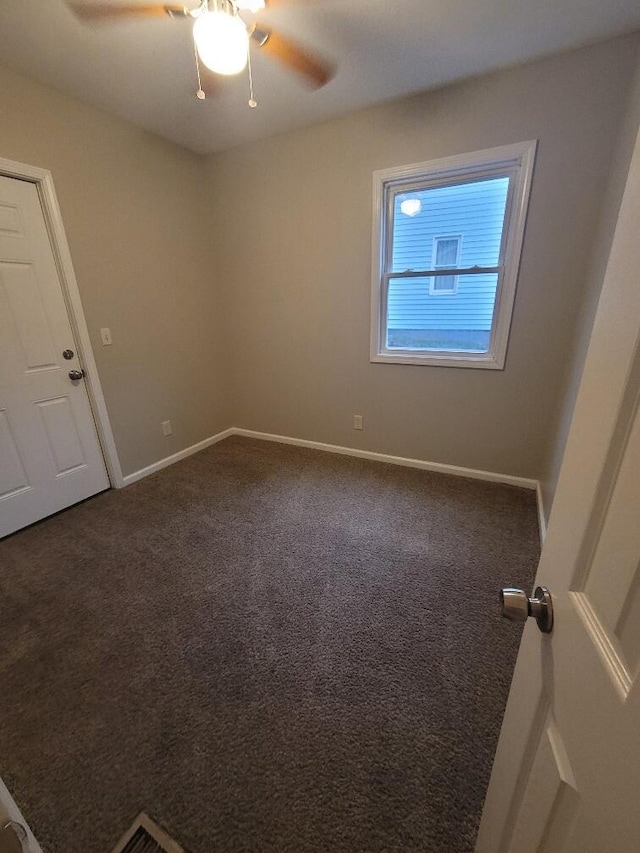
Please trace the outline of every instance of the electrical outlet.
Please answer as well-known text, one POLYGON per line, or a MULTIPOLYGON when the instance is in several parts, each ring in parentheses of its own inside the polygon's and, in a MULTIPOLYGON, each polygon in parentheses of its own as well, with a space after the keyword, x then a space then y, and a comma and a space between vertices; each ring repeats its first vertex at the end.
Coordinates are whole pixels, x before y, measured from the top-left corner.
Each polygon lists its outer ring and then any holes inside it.
POLYGON ((172 435, 172 428, 171 423, 168 419, 167 421, 162 422, 162 428, 163 434, 164 436, 168 436, 172 435))
POLYGON ((356 430, 363 430, 363 415, 353 415, 353 428, 356 430))
POLYGON ((109 328, 100 328, 100 332, 102 344, 104 346, 112 344, 112 339, 111 332, 109 328))

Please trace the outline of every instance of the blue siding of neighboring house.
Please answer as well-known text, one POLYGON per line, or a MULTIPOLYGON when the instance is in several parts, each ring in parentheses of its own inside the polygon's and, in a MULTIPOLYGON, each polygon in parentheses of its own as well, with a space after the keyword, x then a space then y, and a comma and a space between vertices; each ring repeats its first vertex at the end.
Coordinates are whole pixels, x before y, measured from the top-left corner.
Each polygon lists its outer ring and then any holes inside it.
MULTIPOLYGON (((396 194, 395 200, 392 257, 392 272, 434 269, 434 238, 461 235, 460 267, 494 266, 498 263, 508 184, 507 177, 396 194), (416 216, 407 216, 400 211, 402 200, 419 198, 423 208, 416 216)), ((451 294, 429 294, 429 278, 390 279, 388 295, 388 329, 393 330, 481 330, 488 331, 491 327, 497 282, 497 274, 459 275, 456 292, 451 294)))

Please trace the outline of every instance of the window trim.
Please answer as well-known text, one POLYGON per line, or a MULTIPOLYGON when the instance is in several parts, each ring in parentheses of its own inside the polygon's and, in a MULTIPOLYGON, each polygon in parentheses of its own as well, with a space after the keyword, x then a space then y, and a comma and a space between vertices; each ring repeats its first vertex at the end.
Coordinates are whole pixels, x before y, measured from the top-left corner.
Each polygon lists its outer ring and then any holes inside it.
MULTIPOLYGON (((374 363, 392 363, 492 369, 504 369, 511 324, 537 144, 537 139, 415 164, 375 171, 373 177, 372 286, 371 295, 371 340, 370 361, 374 363), (390 349, 386 347, 386 324, 388 279, 402 274, 386 272, 385 262, 390 255, 391 230, 386 227, 390 215, 389 208, 394 192, 421 178, 431 184, 470 180, 508 172, 512 174, 505 215, 507 226, 503 231, 498 270, 491 268, 486 270, 499 273, 489 349, 487 353, 390 349)), ((421 277, 437 271, 415 271, 421 277)))
MULTIPOLYGON (((445 234, 432 237, 432 246, 431 265, 434 270, 439 270, 452 269, 454 271, 460 267, 460 263, 462 247, 462 234, 445 234), (441 265, 437 266, 437 252, 439 241, 450 240, 457 240, 456 255, 456 263, 454 267, 448 268, 441 265)), ((453 286, 450 290, 436 290, 434 287, 434 282, 438 277, 432 275, 429 279, 429 295, 436 296, 449 296, 456 295, 458 288, 458 283, 459 275, 454 272, 449 276, 454 279, 453 286)))

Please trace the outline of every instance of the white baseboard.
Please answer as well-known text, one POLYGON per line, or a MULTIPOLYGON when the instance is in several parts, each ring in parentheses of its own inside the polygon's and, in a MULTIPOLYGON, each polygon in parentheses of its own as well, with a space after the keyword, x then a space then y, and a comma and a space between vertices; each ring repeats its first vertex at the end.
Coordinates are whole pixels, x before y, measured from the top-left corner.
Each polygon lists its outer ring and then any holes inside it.
POLYGON ((162 459, 144 468, 123 477, 122 486, 126 486, 190 456, 236 433, 235 428, 229 428, 215 435, 201 441, 176 453, 162 459))
POLYGON ((546 537, 546 529, 547 525, 546 521, 546 517, 544 509, 543 496, 540 481, 537 482, 536 490, 538 517, 541 547, 543 545, 546 537))
POLYGON ((538 481, 533 479, 452 465, 390 455, 377 452, 329 444, 320 442, 277 435, 239 428, 232 428, 231 434, 280 443, 310 448, 337 454, 346 455, 392 464, 469 478, 512 485, 533 490, 538 489, 538 481))
POLYGON ((538 480, 511 475, 411 458, 402 457, 371 451, 245 429, 232 427, 128 475, 123 478, 124 487, 192 455, 233 435, 237 435, 261 440, 303 447, 341 455, 346 455, 396 465, 474 479, 511 485, 536 491, 541 544, 546 534, 546 525, 541 487, 538 480))

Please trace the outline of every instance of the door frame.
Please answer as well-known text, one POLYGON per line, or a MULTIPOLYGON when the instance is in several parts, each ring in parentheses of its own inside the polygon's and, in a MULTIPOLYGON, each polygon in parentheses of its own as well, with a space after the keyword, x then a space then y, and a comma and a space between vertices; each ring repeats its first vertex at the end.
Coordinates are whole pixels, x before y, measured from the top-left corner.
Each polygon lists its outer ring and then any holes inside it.
POLYGON ((122 488, 125 484, 115 442, 95 360, 64 226, 51 172, 42 168, 0 158, 0 176, 23 180, 34 184, 37 190, 58 273, 63 296, 81 364, 86 371, 85 382, 92 414, 111 487, 122 488))

